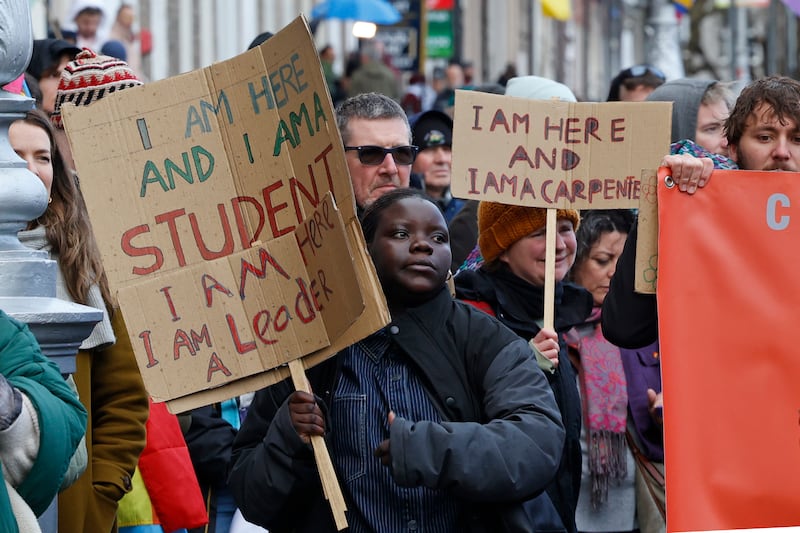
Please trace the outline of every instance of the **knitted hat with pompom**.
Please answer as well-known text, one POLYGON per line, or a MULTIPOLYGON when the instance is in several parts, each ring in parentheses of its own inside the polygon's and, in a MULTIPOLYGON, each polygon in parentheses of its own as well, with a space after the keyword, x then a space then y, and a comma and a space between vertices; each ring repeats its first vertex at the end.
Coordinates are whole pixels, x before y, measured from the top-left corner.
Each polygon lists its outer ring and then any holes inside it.
POLYGON ((67 64, 63 70, 57 91, 54 109, 50 117, 54 126, 63 129, 61 110, 63 104, 70 103, 79 106, 84 106, 115 92, 143 84, 135 75, 126 62, 110 56, 100 55, 85 47, 74 59, 67 64))

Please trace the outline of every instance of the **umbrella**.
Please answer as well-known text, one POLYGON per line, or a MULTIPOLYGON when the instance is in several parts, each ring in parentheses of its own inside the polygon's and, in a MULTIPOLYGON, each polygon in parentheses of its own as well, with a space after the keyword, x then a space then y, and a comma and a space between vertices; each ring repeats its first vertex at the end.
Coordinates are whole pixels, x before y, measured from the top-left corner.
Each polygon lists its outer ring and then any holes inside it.
POLYGON ((326 0, 312 7, 311 15, 313 19, 338 19, 362 21, 382 25, 390 25, 399 22, 402 17, 398 10, 391 4, 384 0, 326 0))

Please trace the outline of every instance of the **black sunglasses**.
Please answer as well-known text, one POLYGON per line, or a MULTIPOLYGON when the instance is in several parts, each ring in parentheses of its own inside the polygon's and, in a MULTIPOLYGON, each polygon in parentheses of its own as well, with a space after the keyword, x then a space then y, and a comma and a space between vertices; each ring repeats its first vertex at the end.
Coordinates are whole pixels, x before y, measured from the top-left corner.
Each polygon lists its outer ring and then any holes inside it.
POLYGON ((650 65, 635 65, 625 70, 623 77, 625 79, 635 77, 640 77, 646 75, 648 72, 661 79, 666 81, 666 75, 659 69, 650 65))
POLYGON ((371 145, 363 146, 344 146, 345 151, 357 151, 359 160, 363 165, 376 166, 382 164, 387 154, 391 154, 396 164, 401 165, 412 165, 419 150, 417 146, 412 145, 400 146, 389 148, 371 145))

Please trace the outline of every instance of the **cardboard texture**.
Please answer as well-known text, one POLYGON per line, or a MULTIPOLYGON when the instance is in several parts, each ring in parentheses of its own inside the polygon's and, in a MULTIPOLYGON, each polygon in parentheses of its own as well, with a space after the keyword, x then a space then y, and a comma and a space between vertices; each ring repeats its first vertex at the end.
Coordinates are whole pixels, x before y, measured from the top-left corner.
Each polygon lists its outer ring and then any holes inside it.
POLYGON ((525 206, 585 209, 638 207, 641 194, 640 170, 657 166, 665 154, 669 153, 671 106, 670 102, 622 103, 576 103, 527 99, 460 90, 456 92, 454 117, 452 193, 455 197, 492 201, 525 206))
POLYGON ((656 170, 643 170, 641 181, 641 192, 638 214, 638 223, 636 249, 635 276, 634 288, 636 292, 655 295, 658 269, 658 218, 657 185, 658 176, 656 170))
POLYGON ((169 401, 170 411, 181 411, 261 388, 289 375, 284 363, 304 356, 307 368, 389 323, 388 310, 358 223, 351 183, 336 122, 314 43, 305 19, 300 16, 262 46, 206 68, 110 95, 88 107, 64 106, 63 117, 95 233, 113 292, 117 294, 147 390, 156 401, 169 401))

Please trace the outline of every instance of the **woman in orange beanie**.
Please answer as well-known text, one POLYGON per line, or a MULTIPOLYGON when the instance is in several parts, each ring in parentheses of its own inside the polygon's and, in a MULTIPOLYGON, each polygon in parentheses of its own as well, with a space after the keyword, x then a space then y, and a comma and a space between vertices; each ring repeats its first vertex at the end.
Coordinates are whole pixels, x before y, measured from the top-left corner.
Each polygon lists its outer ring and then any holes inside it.
POLYGON ((574 261, 577 247, 575 232, 580 220, 578 211, 558 209, 555 263, 555 329, 543 329, 546 232, 546 209, 481 202, 478 211, 478 243, 484 263, 474 270, 462 270, 455 278, 457 297, 495 316, 504 324, 531 344, 554 392, 566 431, 566 438, 560 466, 555 479, 548 485, 547 492, 556 508, 567 531, 576 532, 575 515, 580 485, 581 467, 580 431, 581 427, 581 406, 574 369, 569 360, 566 344, 558 336, 587 319, 592 309, 592 297, 585 289, 563 281, 574 261))

